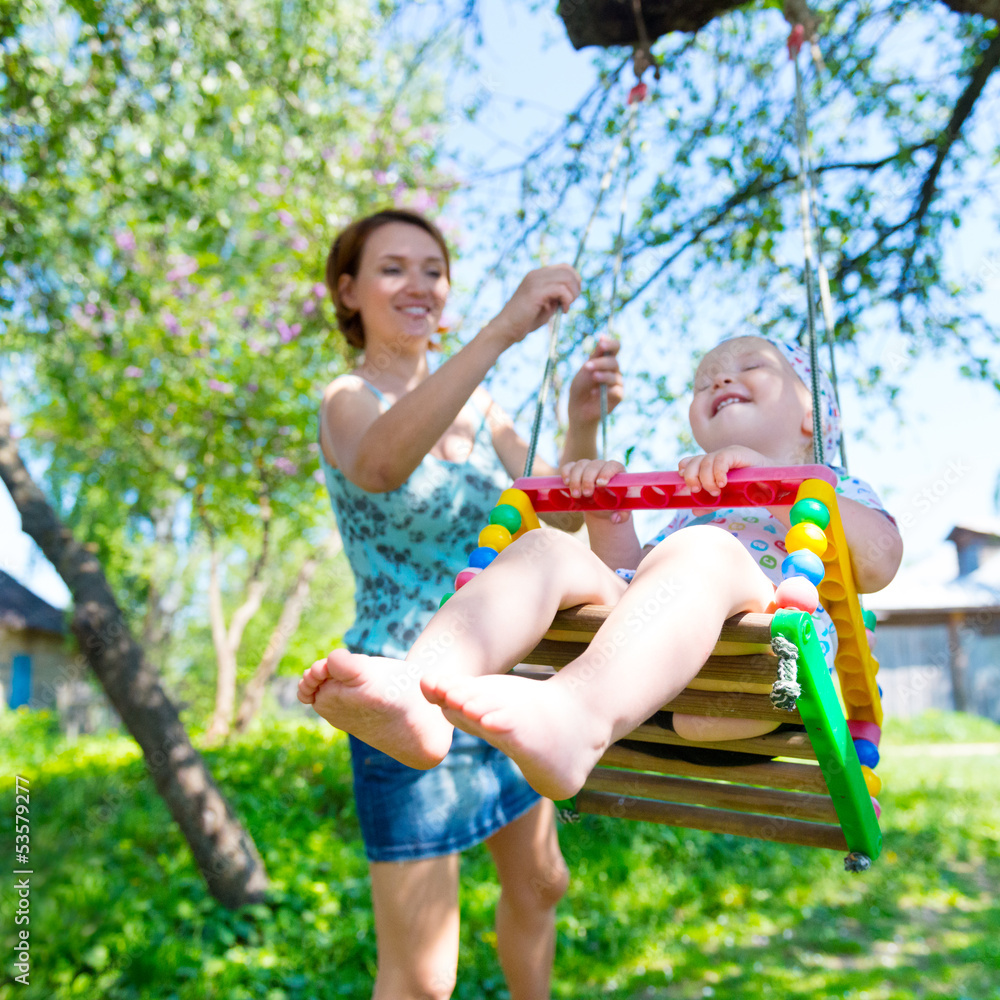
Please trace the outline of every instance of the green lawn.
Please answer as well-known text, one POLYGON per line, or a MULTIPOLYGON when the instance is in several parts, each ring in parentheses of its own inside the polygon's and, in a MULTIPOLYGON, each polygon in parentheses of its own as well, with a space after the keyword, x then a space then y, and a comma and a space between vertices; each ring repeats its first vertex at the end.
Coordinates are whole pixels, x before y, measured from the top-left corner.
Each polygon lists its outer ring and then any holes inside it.
MULTIPOLYGON (((884 855, 866 875, 846 875, 840 854, 590 817, 560 832, 574 882, 559 911, 559 939, 553 996, 564 998, 809 998, 813 1000, 1000 999, 1000 753, 964 753, 964 744, 1000 743, 1000 726, 970 717, 936 714, 888 725, 882 747, 884 855)), ((351 797, 346 743, 330 729, 275 723, 207 756, 214 774, 255 838, 273 882, 269 902, 233 915, 210 900, 181 839, 147 779, 135 745, 119 735, 84 738, 69 746, 53 735, 44 715, 0 717, 4 865, 12 870, 13 774, 30 778, 32 827, 31 986, 9 981, 15 931, 11 891, 4 891, 0 940, 6 960, 0 998, 105 998, 115 1000, 367 997, 375 957, 366 868, 351 797)), ((497 892, 486 851, 477 849, 464 862, 462 955, 457 997, 472 1000, 507 997, 493 956, 492 911, 497 892)))

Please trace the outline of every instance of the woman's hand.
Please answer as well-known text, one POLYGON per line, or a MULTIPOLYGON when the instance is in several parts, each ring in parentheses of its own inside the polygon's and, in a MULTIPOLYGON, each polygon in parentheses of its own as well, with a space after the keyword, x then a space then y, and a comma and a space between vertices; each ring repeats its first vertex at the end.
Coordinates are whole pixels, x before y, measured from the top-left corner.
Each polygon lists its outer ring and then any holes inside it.
POLYGON ((681 459, 677 469, 693 493, 703 489, 713 496, 720 496, 722 488, 728 483, 728 471, 732 469, 774 465, 774 463, 758 452, 743 446, 731 446, 710 453, 681 459))
POLYGON ((522 340, 529 333, 546 323, 558 308, 565 312, 580 292, 582 282, 579 275, 568 263, 535 269, 526 275, 510 300, 489 325, 501 331, 509 346, 522 340))
POLYGON ((612 337, 602 335, 590 356, 574 377, 570 386, 568 401, 568 414, 569 422, 576 425, 597 424, 601 419, 600 386, 607 385, 607 406, 610 413, 621 401, 624 394, 622 377, 617 359, 620 343, 612 337))
MULTIPOLYGON (((563 466, 560 470, 560 474, 572 497, 592 497, 596 489, 607 485, 613 476, 626 471, 624 465, 614 460, 590 459, 583 459, 563 466)), ((625 523, 632 517, 628 510, 603 510, 587 511, 587 518, 596 517, 617 524, 625 523)))

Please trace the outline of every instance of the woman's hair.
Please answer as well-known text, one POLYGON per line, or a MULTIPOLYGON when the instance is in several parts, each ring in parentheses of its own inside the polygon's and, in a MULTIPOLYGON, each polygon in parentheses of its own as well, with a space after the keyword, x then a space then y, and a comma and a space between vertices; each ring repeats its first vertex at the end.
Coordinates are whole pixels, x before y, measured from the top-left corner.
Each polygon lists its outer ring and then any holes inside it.
POLYGON ((335 308, 338 325, 349 345, 362 350, 365 345, 365 335, 359 311, 346 307, 340 296, 339 282, 342 275, 357 276, 364 246, 371 233, 382 226, 391 223, 403 223, 421 228, 433 238, 440 248, 444 258, 446 275, 450 282, 450 259, 448 249, 443 235, 436 225, 419 213, 411 210, 394 208, 380 211, 354 221, 347 226, 334 240, 326 262, 326 280, 335 308))

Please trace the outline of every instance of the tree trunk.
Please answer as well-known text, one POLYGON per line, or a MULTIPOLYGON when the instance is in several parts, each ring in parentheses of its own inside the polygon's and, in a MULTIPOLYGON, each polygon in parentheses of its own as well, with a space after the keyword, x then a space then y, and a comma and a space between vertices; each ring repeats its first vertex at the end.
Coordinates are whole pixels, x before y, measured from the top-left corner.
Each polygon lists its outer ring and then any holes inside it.
POLYGON ((237 655, 246 626, 261 606, 265 590, 262 572, 268 551, 269 517, 264 519, 264 531, 261 553, 251 573, 244 601, 234 612, 228 630, 226 626, 219 575, 219 560, 214 538, 210 531, 211 556, 209 586, 209 607, 211 630, 217 663, 216 702, 213 716, 205 735, 205 740, 212 743, 224 740, 229 734, 235 708, 237 677, 237 655))
POLYGON ((141 748, 158 791, 184 835, 212 896, 231 909, 262 900, 268 884, 265 869, 252 839, 236 818, 191 742, 156 673, 133 638, 97 559, 63 526, 22 463, 11 433, 11 415, 0 391, 0 477, 6 485, 21 516, 24 531, 34 539, 62 577, 74 598, 72 627, 80 647, 120 717, 141 748))
POLYGON ((294 586, 284 605, 279 619, 253 677, 247 685, 236 717, 235 728, 237 732, 244 732, 262 703, 264 692, 298 626, 303 611, 309 600, 313 576, 323 560, 332 559, 343 548, 339 533, 335 529, 327 539, 321 552, 309 556, 301 566, 294 586))
POLYGON ((964 625, 964 614, 960 612, 949 614, 948 621, 948 635, 949 669, 952 683, 954 706, 955 711, 962 712, 968 712, 969 702, 967 689, 968 655, 963 642, 961 631, 964 625))
MULTIPOLYGON (((636 45, 642 40, 633 0, 561 0, 556 11, 563 21, 571 44, 577 49, 592 45, 604 47, 636 45)), ((696 32, 710 21, 731 10, 748 5, 746 0, 642 0, 640 6, 645 34, 650 42, 672 31, 696 32)), ((960 14, 977 14, 996 21, 1000 20, 1000 0, 941 0, 951 9, 960 14)), ((793 15, 806 8, 805 0, 785 0, 786 15, 791 20, 793 15)), ((809 19, 799 12, 794 18, 804 24, 809 19)))

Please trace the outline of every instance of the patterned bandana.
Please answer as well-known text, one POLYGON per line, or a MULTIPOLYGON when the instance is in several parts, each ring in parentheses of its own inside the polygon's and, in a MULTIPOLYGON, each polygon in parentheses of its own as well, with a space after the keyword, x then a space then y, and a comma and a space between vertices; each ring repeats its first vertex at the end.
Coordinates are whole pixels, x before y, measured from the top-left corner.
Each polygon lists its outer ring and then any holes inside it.
MULTIPOLYGON (((819 389, 824 458, 825 464, 832 465, 840 444, 841 428, 840 414, 831 380, 821 367, 819 377, 819 389)), ((764 338, 780 351, 789 363, 793 370, 812 393, 812 369, 809 351, 793 343, 764 338)))

